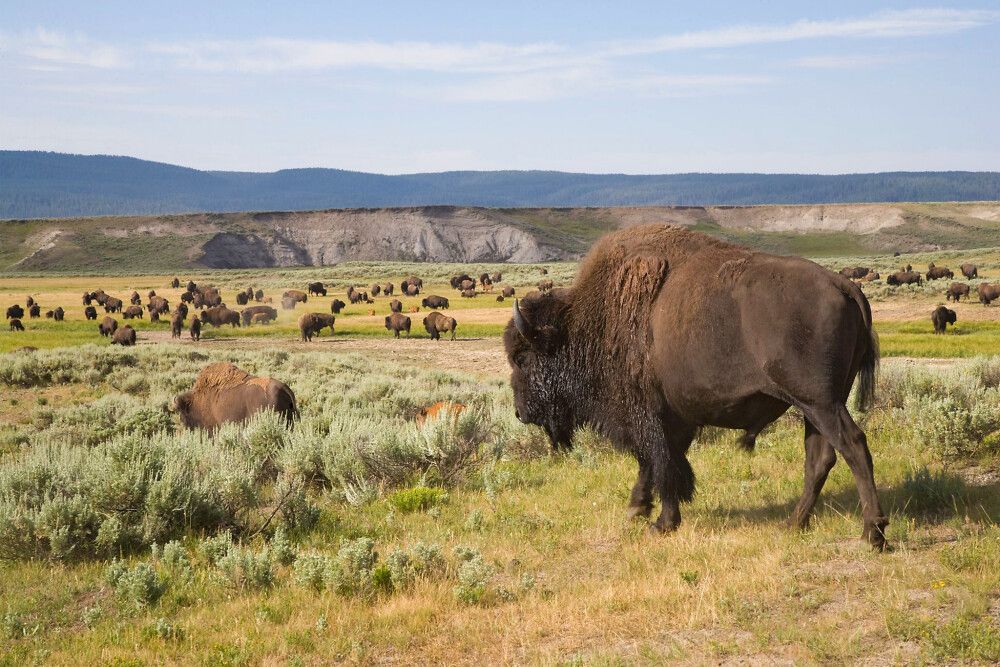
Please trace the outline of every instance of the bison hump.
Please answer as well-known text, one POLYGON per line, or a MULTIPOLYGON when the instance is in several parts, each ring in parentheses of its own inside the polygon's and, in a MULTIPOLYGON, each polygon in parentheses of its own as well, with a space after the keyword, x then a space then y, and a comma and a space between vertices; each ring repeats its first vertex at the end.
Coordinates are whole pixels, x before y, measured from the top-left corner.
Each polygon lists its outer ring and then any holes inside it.
POLYGON ((229 362, 218 362, 205 367, 199 374, 194 385, 194 391, 224 388, 247 384, 254 380, 266 380, 266 378, 257 378, 229 362))

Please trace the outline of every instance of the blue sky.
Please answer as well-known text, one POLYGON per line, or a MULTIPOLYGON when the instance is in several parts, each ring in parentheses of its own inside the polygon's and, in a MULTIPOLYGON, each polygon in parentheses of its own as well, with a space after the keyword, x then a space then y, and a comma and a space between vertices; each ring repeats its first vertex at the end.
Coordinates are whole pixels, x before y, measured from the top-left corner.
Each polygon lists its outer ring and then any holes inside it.
POLYGON ((925 5, 902 2, 575 2, 210 2, 0 2, 0 148, 122 154, 206 169, 263 170, 315 166, 393 173, 463 169, 548 169, 595 172, 654 173, 735 171, 834 173, 892 170, 1000 169, 1000 3, 976 1, 925 5))

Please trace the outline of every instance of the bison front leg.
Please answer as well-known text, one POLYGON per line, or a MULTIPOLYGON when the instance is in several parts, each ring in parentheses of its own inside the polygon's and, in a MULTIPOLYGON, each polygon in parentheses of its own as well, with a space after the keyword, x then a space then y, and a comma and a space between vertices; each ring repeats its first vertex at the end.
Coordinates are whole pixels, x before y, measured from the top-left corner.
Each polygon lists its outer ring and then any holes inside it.
POLYGON ((647 519, 651 514, 653 505, 653 467, 647 457, 638 457, 639 469, 637 479, 632 489, 626 515, 629 520, 637 518, 647 519))
POLYGON ((675 531, 681 522, 680 503, 692 500, 695 486, 695 475, 686 457, 687 452, 694 437, 694 429, 682 424, 677 424, 669 427, 664 435, 663 441, 653 448, 653 476, 661 501, 661 512, 656 521, 650 527, 653 533, 666 533, 675 531))

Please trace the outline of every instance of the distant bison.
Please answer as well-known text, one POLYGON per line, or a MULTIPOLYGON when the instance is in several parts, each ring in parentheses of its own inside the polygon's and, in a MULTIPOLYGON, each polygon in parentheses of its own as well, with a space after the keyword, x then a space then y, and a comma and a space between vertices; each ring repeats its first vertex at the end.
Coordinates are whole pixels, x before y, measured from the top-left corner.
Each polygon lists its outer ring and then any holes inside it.
POLYGON ((933 325, 935 334, 941 334, 945 333, 947 325, 956 323, 957 317, 956 312, 942 305, 937 307, 933 312, 931 318, 933 325))
POLYGON ((28 295, 26 299, 26 306, 30 308, 31 306, 35 305, 35 302, 32 296, 28 295))
POLYGON ((390 311, 394 313, 401 313, 403 306, 402 302, 397 299, 393 299, 390 303, 390 311))
POLYGON ((423 323, 432 340, 439 340, 441 333, 451 333, 450 340, 455 340, 457 326, 457 322, 454 318, 447 316, 435 311, 423 318, 423 323))
POLYGON ((989 284, 983 283, 978 286, 977 291, 980 302, 987 306, 989 306, 993 300, 1000 298, 1000 284, 989 284))
POLYGON ((19 319, 24 316, 24 310, 18 303, 7 308, 6 313, 6 319, 12 319, 16 318, 19 319))
POLYGON ((507 286, 503 288, 502 292, 502 296, 509 298, 515 296, 515 288, 507 286))
POLYGON ((297 290, 287 290, 282 294, 283 299, 285 298, 292 299, 298 302, 306 303, 308 300, 308 295, 304 292, 297 290))
POLYGON ((283 296, 281 302, 281 306, 283 310, 293 310, 296 306, 299 301, 294 298, 290 297, 283 296))
POLYGON ((459 284, 458 289, 461 291, 474 290, 476 286, 476 280, 469 278, 462 280, 459 284))
POLYGON ((326 296, 327 294, 327 290, 322 282, 313 282, 308 284, 307 289, 309 295, 326 296))
POLYGON ((415 417, 415 421, 418 426, 422 426, 427 419, 432 419, 437 418, 441 415, 448 415, 451 419, 455 419, 466 407, 463 403, 440 401, 420 410, 415 417))
POLYGON ((399 339, 401 331, 405 331, 409 338, 411 326, 411 317, 395 312, 385 317, 385 328, 390 331, 394 332, 394 337, 399 339))
POLYGON ((112 335, 118 327, 118 321, 106 315, 99 324, 99 333, 105 337, 112 335))
POLYGON ((108 296, 105 300, 103 305, 107 313, 122 312, 123 308, 123 301, 115 297, 108 296))
POLYGON ((420 291, 420 286, 413 284, 408 284, 406 288, 405 292, 407 296, 417 296, 420 291))
POLYGON ((253 376, 230 363, 221 362, 209 365, 200 372, 191 390, 180 394, 174 399, 174 406, 183 425, 188 429, 200 428, 212 430, 224 423, 245 421, 258 412, 270 408, 283 417, 289 426, 298 415, 295 396, 286 384, 271 378, 253 376))
POLYGON ((141 296, 137 291, 133 291, 130 297, 130 304, 137 305, 141 304, 141 296))
POLYGON ((188 315, 189 310, 187 305, 183 303, 179 303, 176 308, 174 312, 181 315, 182 319, 186 319, 188 315))
POLYGON ((180 312, 175 312, 171 320, 171 338, 180 338, 184 327, 184 321, 185 319, 180 312))
POLYGON ((254 294, 254 300, 258 302, 262 301, 264 297, 264 293, 262 289, 257 289, 254 294))
POLYGON ((467 280, 472 281, 472 277, 467 274, 463 274, 454 276, 450 279, 450 283, 453 288, 460 290, 463 282, 467 280))
POLYGON ((381 291, 381 286, 376 283, 372 283, 369 290, 372 296, 378 296, 381 291))
POLYGON ((194 281, 189 280, 186 286, 186 291, 189 292, 194 293, 197 289, 197 285, 194 281))
POLYGON ((65 311, 60 305, 53 310, 53 319, 56 321, 63 321, 65 316, 65 311))
POLYGON ((129 325, 124 325, 116 330, 112 335, 111 345, 134 346, 136 343, 136 331, 129 325))
POLYGON ((237 292, 236 299, 237 305, 245 305, 249 302, 249 298, 245 292, 237 292))
POLYGON ((40 307, 37 303, 29 305, 31 306, 28 309, 28 314, 30 318, 34 319, 40 317, 40 307))
POLYGON ((227 324, 236 327, 240 327, 241 319, 240 313, 223 306, 217 306, 207 309, 201 313, 201 319, 203 323, 210 324, 215 327, 220 327, 227 324))
POLYGON ((554 282, 550 279, 546 279, 538 283, 538 287, 539 291, 546 292, 552 290, 554 287, 554 282))
POLYGON ((963 275, 968 279, 973 279, 978 277, 978 270, 975 264, 966 263, 961 265, 960 269, 963 275))
POLYGON ((502 274, 499 272, 497 272, 491 275, 491 281, 494 283, 498 283, 502 281, 502 274))
POLYGON ((886 282, 887 284, 896 286, 913 284, 920 285, 922 284, 922 279, 919 273, 911 271, 901 271, 888 275, 886 282))
POLYGON ((423 307, 430 308, 434 308, 447 309, 449 306, 449 300, 444 297, 433 295, 424 298, 421 303, 423 307))
POLYGON ((24 331, 25 329, 23 325, 21 320, 17 318, 10 319, 9 325, 10 331, 24 331))
POLYGON ((278 315, 278 311, 270 306, 262 305, 260 306, 251 306, 246 308, 241 311, 241 318, 244 326, 249 326, 253 323, 267 323, 276 319, 278 315))
POLYGON ((338 299, 334 299, 331 303, 331 312, 334 314, 339 314, 344 307, 346 307, 346 303, 338 299))
POLYGON ((201 321, 196 314, 192 319, 192 321, 189 329, 189 333, 192 340, 196 341, 200 341, 202 325, 201 321))
POLYGON ((954 278, 954 273, 948 267, 938 267, 931 263, 925 275, 928 281, 945 278, 950 279, 954 278))
POLYGON ((496 301, 499 303, 501 303, 505 301, 505 297, 501 294, 496 297, 496 301))
POLYGON ((53 319, 54 317, 54 312, 53 310, 49 310, 45 312, 45 318, 49 319, 53 319))
POLYGON ((127 308, 123 311, 122 315, 124 319, 143 318, 143 314, 144 312, 142 307, 137 305, 132 305, 127 308))
POLYGON ((964 283, 953 282, 946 291, 946 300, 949 301, 953 300, 958 303, 962 297, 968 297, 970 292, 970 286, 964 283))
POLYGON ((314 335, 318 335, 323 328, 329 327, 331 336, 334 332, 335 315, 323 313, 304 313, 299 320, 299 324, 302 340, 305 342, 310 341, 314 335))
POLYGON ((871 270, 867 267, 861 267, 858 266, 854 267, 848 267, 841 269, 840 273, 849 279, 859 279, 867 275, 871 270))
POLYGON ((86 320, 97 320, 97 312, 95 306, 86 306, 84 312, 86 320))
POLYGON ((382 286, 382 293, 387 296, 392 296, 394 292, 394 288, 393 283, 389 282, 382 286))
POLYGON ((193 304, 194 300, 194 293, 189 291, 185 291, 180 295, 180 300, 185 303, 189 303, 193 304))
POLYGON ((461 292, 461 296, 467 298, 473 298, 477 296, 476 290, 472 289, 466 289, 461 292))
POLYGON ((180 282, 179 278, 175 277, 171 282, 171 287, 176 289, 180 287, 180 282))

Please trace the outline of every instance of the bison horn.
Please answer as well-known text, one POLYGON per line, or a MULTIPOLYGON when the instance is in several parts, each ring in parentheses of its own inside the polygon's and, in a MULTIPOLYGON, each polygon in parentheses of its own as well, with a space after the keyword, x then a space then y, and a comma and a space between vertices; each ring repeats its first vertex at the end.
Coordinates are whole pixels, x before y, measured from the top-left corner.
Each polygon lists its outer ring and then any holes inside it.
POLYGON ((513 307, 513 321, 516 328, 523 337, 529 340, 532 338, 534 332, 533 327, 529 324, 519 308, 519 303, 517 299, 515 299, 513 307))

